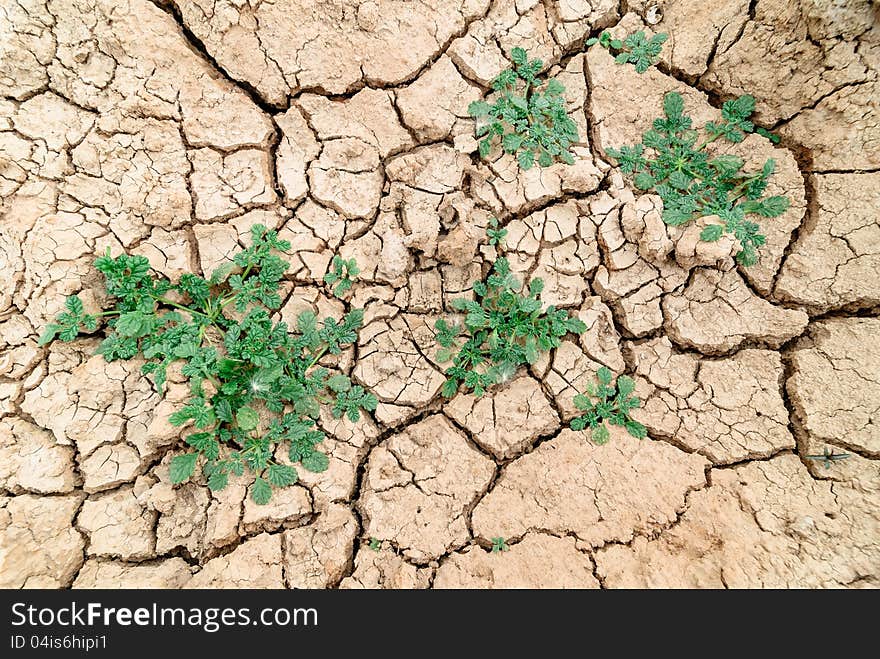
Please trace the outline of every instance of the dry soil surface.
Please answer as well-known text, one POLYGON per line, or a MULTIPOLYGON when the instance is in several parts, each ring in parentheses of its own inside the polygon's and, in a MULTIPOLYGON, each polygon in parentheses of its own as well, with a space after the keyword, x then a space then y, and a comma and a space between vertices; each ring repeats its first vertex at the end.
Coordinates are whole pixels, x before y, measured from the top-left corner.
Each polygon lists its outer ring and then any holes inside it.
POLYGON ((337 0, 1 0, 0 5, 0 587, 607 587, 878 587, 880 578, 880 4, 863 0, 628 0, 337 0), (212 272, 259 222, 279 229, 295 246, 282 318, 308 307, 331 314, 356 305, 367 311, 359 343, 340 364, 381 399, 375 415, 357 424, 322 418, 331 468, 276 494, 269 506, 254 506, 244 478, 215 494, 200 481, 172 487, 168 462, 181 449, 180 432, 165 419, 188 391, 178 380, 161 395, 133 362, 107 363, 93 352, 101 334, 40 349, 35 339, 69 294, 80 293, 94 309, 106 301, 92 260, 106 249, 142 254, 172 280, 185 271, 212 272), (754 134, 734 149, 755 165, 772 156, 778 162, 770 192, 793 200, 784 216, 765 222, 768 242, 753 268, 736 267, 729 243, 698 244, 695 231, 665 227, 656 196, 634 194, 604 150, 632 142, 649 126, 668 90, 679 90, 698 123, 718 116, 721 102, 744 92, 757 96, 759 122, 783 136, 780 146, 754 134), (483 398, 443 399, 432 323, 486 271, 494 253, 482 237, 491 215, 506 225, 513 267, 524 279, 545 278, 547 302, 573 310, 591 327, 483 398), (479 160, 466 105, 483 94, 517 44, 545 61, 545 72, 560 79, 581 135, 574 164, 520 172, 509 155, 479 160), (636 377, 648 440, 616 432, 604 447, 563 426, 576 413, 571 400, 601 365, 636 377), (642 75, 582 41, 608 27, 620 35, 642 27, 648 4, 661 4, 663 21, 647 28, 671 34, 658 68, 642 75), (364 272, 349 301, 335 301, 321 281, 333 253, 357 258, 364 272), (806 457, 827 448, 852 455, 828 468, 806 457), (504 536, 510 551, 490 554, 490 540, 504 536))

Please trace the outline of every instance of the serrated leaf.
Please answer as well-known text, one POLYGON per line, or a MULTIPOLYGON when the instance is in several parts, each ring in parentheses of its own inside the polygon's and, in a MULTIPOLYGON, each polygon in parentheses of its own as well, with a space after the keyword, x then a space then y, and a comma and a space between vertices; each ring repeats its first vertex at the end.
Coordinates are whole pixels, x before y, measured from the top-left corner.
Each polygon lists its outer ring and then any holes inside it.
POLYGON ((262 478, 258 477, 252 485, 251 494, 252 500, 258 505, 264 505, 268 503, 271 498, 272 493, 272 489, 269 483, 262 478))
POLYGON ((645 172, 641 172, 634 177, 633 182, 636 188, 643 190, 650 190, 655 184, 655 180, 649 173, 645 172))
POLYGON ((252 408, 245 406, 238 409, 235 416, 238 427, 244 431, 250 431, 255 429, 259 425, 260 416, 258 412, 252 408))
POLYGON ((608 442, 610 435, 607 427, 603 424, 592 429, 591 437, 593 442, 598 445, 603 445, 608 442))
POLYGON ((707 242, 714 242, 720 239, 724 232, 724 227, 721 225, 710 224, 703 228, 700 234, 700 239, 707 242))
POLYGON ((208 478, 207 483, 208 488, 214 491, 220 491, 226 488, 228 484, 228 473, 225 471, 216 469, 211 472, 208 478))
POLYGON ((625 397, 632 393, 635 389, 635 383, 633 379, 625 375, 621 375, 617 380, 617 388, 619 396, 625 397))
POLYGON ((672 119, 677 118, 682 116, 684 109, 684 104, 682 96, 676 92, 668 92, 664 97, 663 105, 664 111, 667 117, 672 119))
POLYGON ((333 391, 337 393, 347 391, 351 388, 351 381, 347 376, 340 374, 336 374, 326 380, 326 385, 333 391))
POLYGON ((313 472, 322 472, 327 470, 329 466, 329 458, 325 453, 318 451, 313 451, 313 452, 303 457, 301 463, 306 470, 313 472))
POLYGON ((193 474, 198 458, 198 453, 189 453, 181 455, 174 456, 170 463, 170 479, 173 484, 179 484, 189 479, 193 474))
POLYGON ((267 472, 267 479, 270 484, 275 487, 285 487, 293 484, 298 481, 298 475, 295 468, 289 465, 279 464, 274 463, 269 465, 267 472))
POLYGON ((625 426, 630 435, 639 439, 644 439, 647 435, 647 430, 644 425, 638 422, 631 420, 627 420, 625 426))

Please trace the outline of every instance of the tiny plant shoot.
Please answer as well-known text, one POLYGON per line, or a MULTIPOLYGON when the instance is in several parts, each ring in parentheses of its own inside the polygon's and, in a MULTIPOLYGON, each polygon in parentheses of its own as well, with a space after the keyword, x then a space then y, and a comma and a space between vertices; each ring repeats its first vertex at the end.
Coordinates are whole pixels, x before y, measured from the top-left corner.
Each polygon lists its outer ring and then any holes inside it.
MULTIPOLYGON (((535 363, 541 354, 560 345, 561 338, 569 333, 581 334, 587 329, 585 324, 565 311, 551 306, 543 311, 540 296, 544 282, 538 278, 532 279, 525 294, 519 281, 511 272, 509 261, 501 255, 494 262, 487 279, 473 283, 475 300, 460 298, 452 301, 453 308, 464 314, 463 322, 451 324, 441 317, 435 324, 437 341, 443 347, 436 356, 441 363, 452 361, 452 365, 445 372, 447 379, 442 390, 443 396, 452 398, 462 386, 480 397, 490 386, 509 380, 520 366, 535 363)), ((494 223, 490 227, 489 241, 498 248, 507 232, 494 223)))
POLYGON ((635 388, 634 380, 622 374, 614 383, 613 375, 609 368, 603 366, 597 370, 597 386, 588 385, 587 395, 577 394, 574 399, 575 406, 585 414, 570 421, 571 429, 579 431, 591 427, 593 440, 597 445, 605 444, 609 438, 609 431, 606 425, 606 421, 611 424, 624 427, 633 436, 640 439, 647 435, 646 428, 640 423, 631 419, 629 413, 640 405, 639 399, 631 395, 635 388))
POLYGON ((491 553, 500 553, 509 550, 509 546, 503 537, 495 537, 491 539, 492 546, 491 549, 491 553))
POLYGON ((803 456, 807 459, 819 462, 821 462, 826 470, 830 469, 834 462, 844 460, 850 457, 850 454, 846 453, 836 453, 827 446, 825 446, 822 454, 810 455, 803 456))
MULTIPOLYGON (((154 274, 146 257, 123 255, 113 258, 108 254, 97 259, 96 268, 105 276, 107 293, 115 300, 115 309, 94 315, 85 314, 79 297, 67 298, 66 311, 47 327, 39 342, 72 341, 81 330, 95 331, 100 316, 108 319, 109 332, 97 350, 108 361, 144 357, 143 373, 151 375, 160 390, 165 383, 167 367, 183 360, 182 373, 189 378, 191 398, 168 419, 176 427, 192 422, 195 431, 185 438, 191 450, 172 459, 169 472, 173 483, 188 481, 200 463, 210 489, 223 490, 230 474, 242 475, 246 467, 257 475, 251 494, 257 504, 268 503, 273 488, 291 485, 299 479, 295 466, 277 460, 276 448, 286 444, 288 460, 316 473, 328 469, 328 456, 315 448, 325 437, 316 424, 322 402, 331 405, 332 415, 358 421, 362 409, 373 411, 378 400, 341 373, 332 373, 317 363, 325 354, 338 354, 356 339, 364 313, 353 309, 340 320, 329 318, 319 321, 312 311, 301 312, 292 331, 285 323, 273 321, 270 312, 280 308, 279 284, 289 265, 276 254, 290 249, 290 244, 262 225, 252 227, 252 245, 235 256, 233 263, 207 278, 185 273, 176 285, 154 274)), ((348 266, 346 278, 357 269, 348 266)))
POLYGON ((617 64, 631 63, 638 73, 644 73, 657 62, 661 53, 663 44, 667 41, 668 37, 667 33, 658 33, 649 38, 645 35, 644 31, 638 31, 621 40, 613 38, 607 30, 602 32, 598 38, 589 38, 584 42, 587 47, 597 44, 615 54, 615 60, 617 64))
POLYGON ((724 233, 732 234, 743 247, 736 257, 741 265, 748 266, 757 263, 757 248, 766 242, 758 224, 745 218, 750 215, 771 218, 781 215, 789 206, 789 199, 784 196, 762 197, 775 167, 775 160, 768 159, 759 172, 743 172, 743 158, 728 154, 710 156, 705 147, 721 138, 733 143, 743 142, 747 133, 754 131, 754 125, 749 119, 755 109, 755 99, 747 94, 723 104, 721 122, 707 122, 703 128, 704 138, 699 142, 699 132, 692 128, 692 119, 685 114, 682 96, 676 92, 668 92, 663 101, 665 117, 654 120, 653 127, 644 134, 640 144, 607 150, 609 156, 617 160, 623 172, 634 174, 633 184, 640 190, 653 191, 660 196, 664 203, 663 220, 670 225, 683 225, 697 217, 715 215, 723 223, 707 225, 701 232, 701 239, 710 242, 718 240, 724 233))
POLYGON ((576 123, 566 113, 563 84, 552 78, 541 91, 541 84, 536 77, 544 64, 538 59, 529 60, 524 49, 515 46, 510 53, 513 67, 500 73, 491 85, 495 93, 494 103, 475 101, 468 106, 468 113, 477 120, 476 137, 483 137, 479 143, 479 155, 484 158, 490 153, 494 139, 499 137, 504 152, 516 155, 520 168, 529 170, 536 162, 544 168, 559 160, 572 165, 575 160, 568 148, 579 139, 576 123))
POLYGON ((332 292, 336 297, 341 298, 350 290, 353 284, 353 278, 357 276, 360 272, 355 259, 344 259, 338 255, 334 255, 331 264, 331 269, 325 274, 323 280, 330 286, 336 285, 332 292))

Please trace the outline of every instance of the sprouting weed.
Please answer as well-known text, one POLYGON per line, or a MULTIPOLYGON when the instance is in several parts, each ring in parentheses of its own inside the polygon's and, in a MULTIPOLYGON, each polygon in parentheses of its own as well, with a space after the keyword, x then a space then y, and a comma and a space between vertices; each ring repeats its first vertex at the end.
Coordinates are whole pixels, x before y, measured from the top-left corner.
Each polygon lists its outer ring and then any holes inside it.
MULTIPOLYGON (((257 474, 251 496, 258 505, 267 503, 273 490, 297 482, 296 462, 309 471, 326 471, 329 456, 315 448, 325 437, 316 424, 322 403, 332 403, 332 415, 357 421, 361 409, 375 411, 378 400, 340 374, 318 365, 324 354, 337 354, 355 341, 363 320, 363 310, 355 309, 338 319, 318 319, 312 311, 301 312, 294 328, 272 320, 271 312, 281 307, 280 282, 289 265, 276 254, 290 249, 290 244, 262 225, 253 226, 251 246, 237 254, 230 266, 221 268, 208 279, 187 272, 176 285, 152 272, 146 257, 108 254, 96 260, 96 267, 105 277, 107 293, 115 300, 115 309, 98 314, 108 319, 108 334, 97 350, 108 362, 142 356, 146 362, 141 368, 162 389, 168 367, 182 360, 182 374, 189 378, 191 398, 168 418, 173 426, 192 423, 195 430, 184 439, 192 450, 170 461, 170 481, 178 484, 192 477, 199 462, 211 490, 223 490, 230 474, 242 475, 246 468, 257 474), (289 463, 276 459, 276 447, 286 443, 289 463)), ((89 332, 97 329, 98 315, 84 314, 82 302, 75 296, 67 299, 65 312, 47 327, 39 342, 74 340, 81 328, 89 332)))
POLYGON ((351 288, 353 284, 353 280, 360 272, 355 259, 344 259, 338 255, 334 255, 331 264, 331 270, 324 275, 323 279, 328 285, 335 286, 332 293, 337 297, 342 298, 351 288))
POLYGON ((640 406, 640 400, 632 395, 635 388, 635 382, 627 376, 621 375, 614 381, 613 375, 609 368, 603 366, 597 370, 597 386, 587 385, 587 395, 579 394, 574 397, 574 405, 585 414, 570 421, 570 429, 579 431, 591 427, 593 442, 601 445, 609 440, 609 431, 606 423, 624 427, 633 436, 641 439, 647 435, 646 427, 630 418, 630 412, 640 406))
POLYGON ((543 88, 537 77, 543 65, 539 59, 529 60, 524 49, 515 46, 510 53, 514 67, 501 72, 491 84, 496 95, 495 102, 475 101, 468 106, 468 113, 477 120, 476 136, 483 139, 479 142, 479 155, 485 158, 490 153, 494 138, 500 139, 504 152, 516 155, 520 167, 527 171, 536 163, 544 168, 559 160, 568 164, 574 164, 574 158, 568 148, 579 140, 576 124, 567 114, 563 96, 564 86, 553 78, 543 88))
POLYGON ((762 198, 775 167, 774 159, 768 159, 759 172, 743 172, 744 160, 728 153, 711 157, 705 148, 720 137, 735 144, 743 141, 747 133, 754 131, 754 125, 750 119, 755 107, 755 99, 748 95, 723 103, 721 122, 707 122, 703 129, 706 137, 698 143, 699 133, 692 126, 692 119, 685 114, 682 96, 676 92, 669 92, 664 99, 665 117, 656 119, 652 128, 645 133, 640 144, 607 150, 608 155, 617 160, 622 171, 634 175, 633 182, 636 188, 647 191, 652 190, 664 201, 663 217, 664 223, 675 226, 685 224, 697 217, 716 215, 724 224, 708 224, 701 232, 701 240, 715 242, 725 233, 732 234, 743 247, 736 257, 744 267, 757 263, 757 250, 766 240, 757 223, 746 219, 749 214, 767 218, 779 216, 788 209, 790 202, 786 196, 771 196, 762 198))
POLYGON ((649 38, 643 31, 634 32, 622 40, 613 38, 607 30, 602 32, 598 38, 594 37, 584 41, 587 47, 597 44, 615 54, 615 63, 620 64, 631 63, 638 73, 644 73, 658 61, 663 45, 669 37, 666 33, 657 33, 649 38))
POLYGON ((541 354, 559 346, 562 338, 569 333, 579 334, 587 330, 585 324, 565 311, 551 306, 544 310, 540 297, 544 282, 537 278, 531 280, 526 293, 517 278, 511 273, 509 261, 501 255, 494 261, 491 272, 485 280, 473 282, 474 300, 460 298, 452 301, 453 308, 464 314, 462 322, 449 324, 443 317, 435 322, 437 342, 442 346, 436 357, 442 363, 452 360, 452 365, 445 372, 447 379, 441 391, 445 397, 453 397, 461 387, 480 396, 492 385, 509 380, 520 366, 535 363, 541 354))
POLYGON ((490 245, 497 246, 503 245, 503 243, 506 238, 508 232, 507 229, 501 228, 499 230, 499 223, 497 218, 492 217, 489 221, 489 226, 487 229, 487 234, 490 245))
POLYGON ((510 550, 509 549, 509 546, 503 537, 495 537, 491 539, 492 546, 490 551, 493 553, 498 553, 510 550))

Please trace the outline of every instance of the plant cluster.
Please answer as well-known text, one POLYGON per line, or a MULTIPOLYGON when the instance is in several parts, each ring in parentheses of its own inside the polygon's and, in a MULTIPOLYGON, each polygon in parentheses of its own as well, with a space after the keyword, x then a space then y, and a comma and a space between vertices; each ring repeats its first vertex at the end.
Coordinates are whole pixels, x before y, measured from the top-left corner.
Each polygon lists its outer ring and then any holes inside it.
POLYGON ((605 30, 597 37, 589 38, 584 42, 587 47, 597 44, 615 54, 615 63, 620 64, 631 63, 638 73, 644 73, 658 61, 662 48, 669 36, 665 33, 657 33, 649 38, 643 31, 638 31, 629 35, 622 40, 613 38, 609 31, 605 30))
MULTIPOLYGON (((461 386, 480 397, 491 385, 508 380, 521 365, 536 363, 541 353, 559 346, 562 337, 569 333, 579 334, 587 330, 585 323, 552 305, 545 310, 540 298, 544 282, 538 278, 532 279, 526 292, 520 281, 511 273, 509 261, 501 255, 493 263, 490 274, 482 281, 473 282, 474 300, 463 298, 453 300, 452 308, 464 313, 463 322, 451 324, 441 317, 435 324, 437 341, 442 347, 436 358, 442 363, 452 361, 452 365, 445 372, 447 378, 442 390, 444 396, 453 397, 461 386)), ((491 229, 497 232, 489 236, 494 245, 506 235, 505 230, 491 229)))
POLYGON ((579 394, 574 397, 574 405, 584 414, 570 421, 571 429, 580 431, 591 427, 593 442, 601 445, 609 440, 609 431, 606 423, 623 427, 633 436, 640 439, 648 435, 645 426, 630 418, 630 412, 640 406, 640 400, 632 395, 635 388, 635 382, 627 376, 621 375, 615 381, 609 368, 603 366, 597 370, 597 385, 587 385, 587 395, 579 394))
POLYGON ((57 338, 71 342, 81 330, 95 331, 100 317, 108 318, 109 332, 96 351, 108 361, 142 356, 146 361, 141 370, 163 388, 168 367, 180 360, 191 391, 191 398, 168 419, 176 427, 192 422, 195 430, 184 439, 192 450, 171 460, 170 477, 175 484, 191 478, 200 462, 210 489, 223 490, 230 474, 241 475, 246 468, 257 474, 251 496, 258 505, 268 502, 273 488, 291 485, 299 479, 295 466, 277 460, 278 445, 287 444, 289 461, 312 471, 324 471, 329 458, 315 447, 325 438, 316 423, 322 404, 330 404, 333 416, 359 420, 361 409, 374 411, 378 400, 342 373, 333 373, 318 363, 325 354, 337 354, 355 341, 364 316, 362 310, 352 310, 340 320, 327 318, 320 321, 312 311, 301 312, 294 328, 273 320, 269 312, 280 308, 279 284, 289 265, 276 254, 290 249, 290 244, 262 225, 252 227, 252 245, 234 256, 234 263, 215 272, 209 279, 185 273, 176 285, 151 271, 149 261, 141 256, 101 256, 94 265, 105 276, 107 293, 115 300, 115 309, 93 315, 85 314, 80 298, 68 297, 65 312, 49 325, 40 340, 43 345, 57 338))
POLYGON ((725 233, 731 234, 740 242, 742 249, 737 255, 738 262, 746 267, 757 262, 757 248, 764 244, 765 238, 757 223, 746 219, 749 214, 769 218, 781 215, 789 206, 789 198, 782 196, 762 197, 775 167, 774 159, 768 159, 759 172, 743 172, 743 158, 729 154, 710 156, 706 147, 721 137, 732 143, 741 142, 747 133, 754 131, 754 125, 749 119, 755 109, 755 98, 746 95, 724 103, 721 122, 707 122, 703 128, 705 135, 702 141, 689 116, 685 115, 682 95, 670 91, 663 100, 665 117, 656 119, 637 145, 607 150, 609 155, 617 160, 623 172, 634 174, 633 182, 638 189, 655 191, 664 202, 663 221, 670 225, 682 225, 697 217, 716 215, 724 224, 709 224, 701 231, 701 240, 716 241, 725 233))
POLYGON ((543 167, 551 166, 557 159, 573 165, 574 159, 569 149, 579 138, 576 124, 567 114, 563 96, 564 86, 555 79, 548 81, 543 90, 537 76, 544 64, 538 59, 529 60, 524 49, 515 46, 511 52, 512 67, 499 74, 491 84, 497 98, 492 104, 482 100, 473 102, 468 107, 469 114, 477 120, 476 137, 483 137, 479 143, 480 157, 489 155, 494 138, 499 138, 505 153, 515 154, 520 167, 528 171, 536 162, 543 167))

